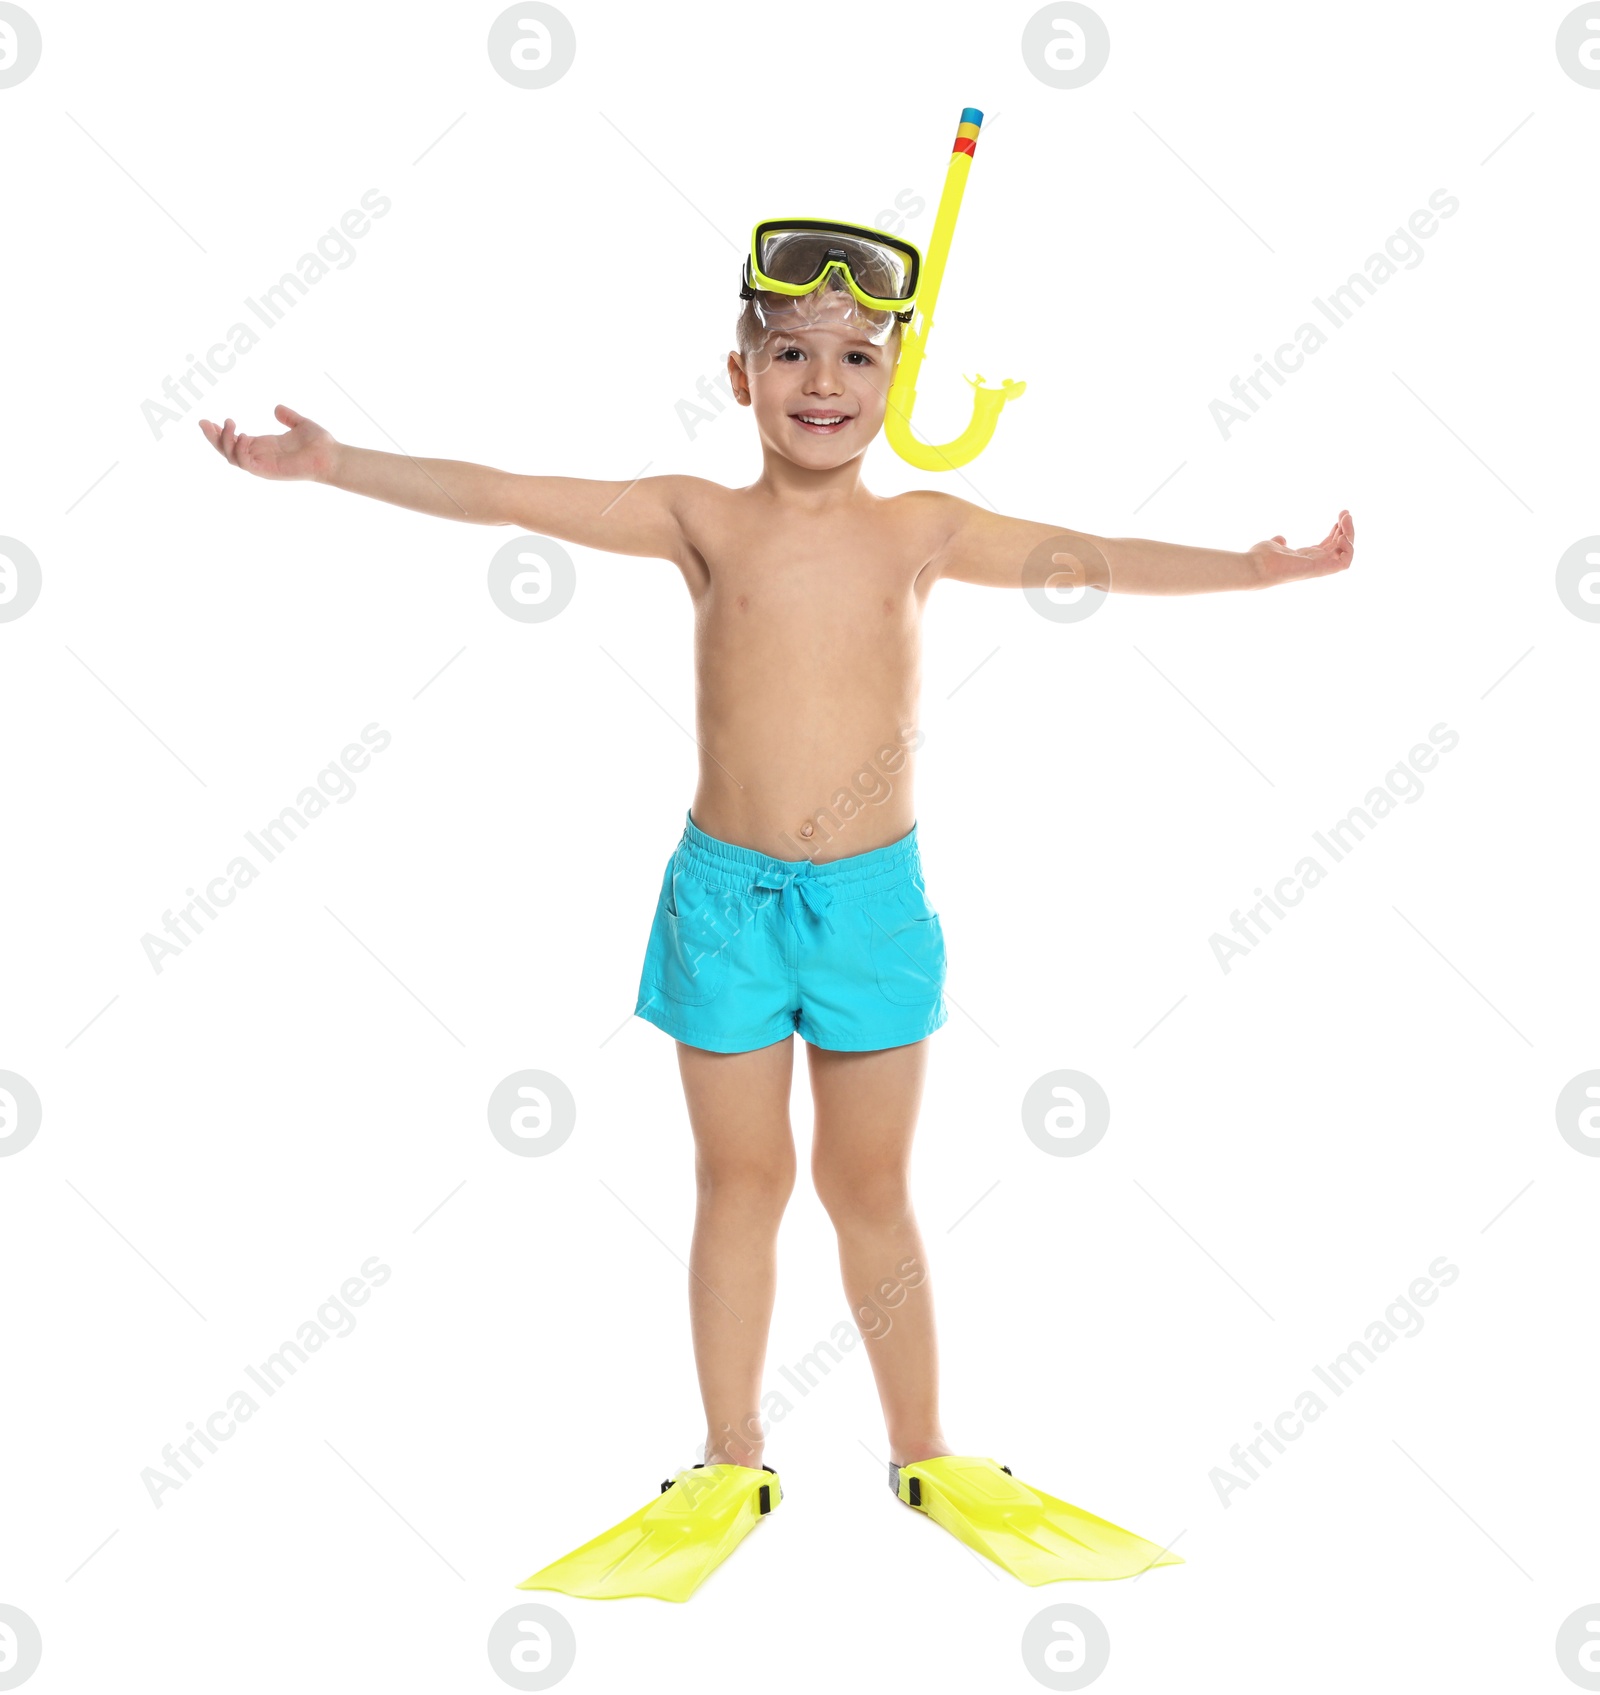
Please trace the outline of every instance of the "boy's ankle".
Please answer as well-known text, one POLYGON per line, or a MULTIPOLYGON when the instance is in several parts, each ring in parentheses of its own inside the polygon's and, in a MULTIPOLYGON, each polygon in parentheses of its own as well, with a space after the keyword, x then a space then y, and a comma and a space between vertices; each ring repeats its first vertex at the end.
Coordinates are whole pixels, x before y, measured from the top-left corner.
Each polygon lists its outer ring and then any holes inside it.
POLYGON ((704 1464, 708 1466, 715 1464, 732 1464, 759 1470, 763 1464, 764 1444, 752 1445, 724 1440, 721 1444, 708 1441, 704 1445, 704 1464))
POLYGON ((951 1455, 954 1451, 941 1433, 936 1432, 929 1436, 890 1443, 892 1463, 902 1466, 930 1459, 951 1455))

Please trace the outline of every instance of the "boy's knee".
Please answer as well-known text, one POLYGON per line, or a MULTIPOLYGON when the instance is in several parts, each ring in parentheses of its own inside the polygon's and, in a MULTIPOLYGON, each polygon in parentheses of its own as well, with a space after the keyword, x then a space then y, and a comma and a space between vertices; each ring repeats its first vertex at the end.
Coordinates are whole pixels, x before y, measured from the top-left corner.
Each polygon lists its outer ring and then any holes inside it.
POLYGON ((697 1167, 697 1186, 702 1202, 738 1204, 768 1212, 781 1213, 793 1191, 796 1175, 794 1162, 727 1160, 710 1163, 702 1160, 697 1167))
POLYGON ((898 1169, 876 1172, 836 1171, 818 1165, 812 1174, 819 1199, 836 1226, 889 1225, 903 1222, 911 1213, 909 1191, 904 1172, 898 1169))

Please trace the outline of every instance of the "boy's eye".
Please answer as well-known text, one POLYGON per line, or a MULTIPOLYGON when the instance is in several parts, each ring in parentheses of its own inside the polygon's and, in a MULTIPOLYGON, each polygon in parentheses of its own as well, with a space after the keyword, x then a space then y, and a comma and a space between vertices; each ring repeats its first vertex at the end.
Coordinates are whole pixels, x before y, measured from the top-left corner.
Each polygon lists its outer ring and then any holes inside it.
POLYGON ((794 346, 783 348, 776 356, 777 359, 792 362, 789 356, 793 355, 797 358, 803 357, 803 350, 794 346))
POLYGON ((863 363, 870 365, 872 362, 871 357, 862 353, 853 351, 847 355, 848 358, 859 360, 863 363))

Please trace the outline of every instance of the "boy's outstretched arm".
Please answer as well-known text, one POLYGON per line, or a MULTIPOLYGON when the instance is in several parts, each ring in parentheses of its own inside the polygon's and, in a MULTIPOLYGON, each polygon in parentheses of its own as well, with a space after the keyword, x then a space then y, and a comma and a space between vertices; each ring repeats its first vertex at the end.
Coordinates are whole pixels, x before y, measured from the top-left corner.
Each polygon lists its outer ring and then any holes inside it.
POLYGON ((427 459, 354 447, 338 442, 327 430, 282 404, 274 415, 290 428, 283 435, 253 436, 236 433, 233 420, 199 422, 205 436, 229 462, 264 479, 315 481, 429 514, 478 524, 511 525, 605 551, 675 559, 683 548, 676 504, 690 478, 670 476, 637 479, 632 483, 561 477, 525 476, 468 462, 427 459))
POLYGON ((1176 594, 1260 588, 1347 569, 1353 557, 1354 527, 1349 511, 1342 511, 1327 537, 1312 547, 1288 548, 1281 534, 1239 553, 1133 538, 1103 538, 1049 524, 999 515, 954 496, 933 494, 943 504, 940 527, 948 532, 928 568, 933 576, 997 587, 1043 586, 1049 580, 1062 589, 1084 586, 1127 593, 1176 594))

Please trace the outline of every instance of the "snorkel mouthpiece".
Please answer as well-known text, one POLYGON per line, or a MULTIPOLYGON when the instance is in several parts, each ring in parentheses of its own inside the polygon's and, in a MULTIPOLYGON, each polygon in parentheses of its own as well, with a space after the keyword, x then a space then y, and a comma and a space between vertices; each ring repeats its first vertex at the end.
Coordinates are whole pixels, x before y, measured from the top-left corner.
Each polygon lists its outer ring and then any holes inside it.
POLYGON ((913 435, 911 420, 916 398, 918 376, 932 326, 935 305, 983 118, 981 111, 968 107, 962 113, 933 230, 923 262, 911 325, 906 334, 887 400, 885 435, 900 458, 924 471, 956 469, 977 457, 991 440, 1004 404, 1022 394, 1027 384, 1005 379, 999 388, 987 387, 981 374, 970 380, 974 388, 972 417, 962 435, 943 445, 930 444, 913 435))

